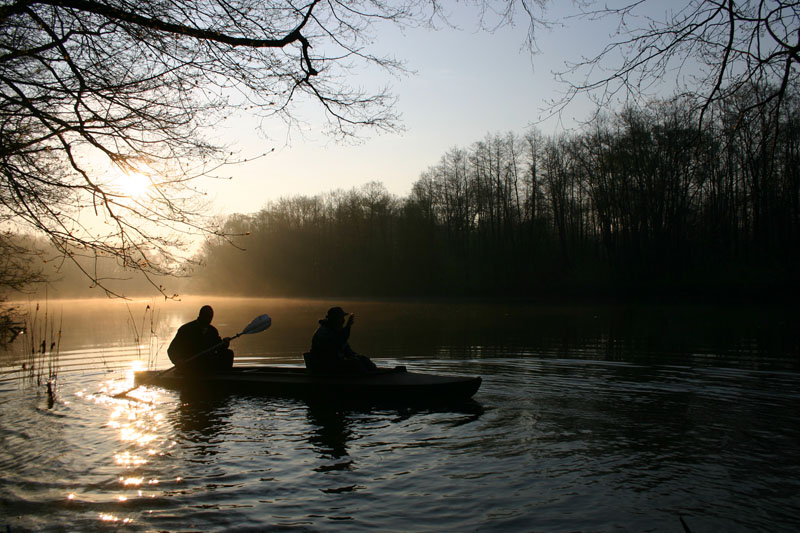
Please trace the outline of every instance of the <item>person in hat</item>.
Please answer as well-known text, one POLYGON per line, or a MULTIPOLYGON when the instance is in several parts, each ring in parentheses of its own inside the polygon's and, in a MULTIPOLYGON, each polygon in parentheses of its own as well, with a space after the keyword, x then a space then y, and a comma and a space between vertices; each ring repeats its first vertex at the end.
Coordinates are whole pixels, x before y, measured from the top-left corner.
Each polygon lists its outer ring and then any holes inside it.
POLYGON ((354 315, 346 312, 340 307, 336 306, 329 309, 325 318, 319 321, 319 327, 312 338, 311 350, 304 356, 307 368, 314 372, 367 372, 377 368, 370 359, 353 351, 348 342, 352 326, 354 322, 354 315))
POLYGON ((212 306, 204 305, 200 310, 197 319, 181 326, 178 330, 167 351, 169 358, 181 371, 196 372, 206 372, 223 371, 231 368, 233 364, 234 354, 229 348, 230 338, 221 338, 216 328, 210 324, 214 314, 212 306))

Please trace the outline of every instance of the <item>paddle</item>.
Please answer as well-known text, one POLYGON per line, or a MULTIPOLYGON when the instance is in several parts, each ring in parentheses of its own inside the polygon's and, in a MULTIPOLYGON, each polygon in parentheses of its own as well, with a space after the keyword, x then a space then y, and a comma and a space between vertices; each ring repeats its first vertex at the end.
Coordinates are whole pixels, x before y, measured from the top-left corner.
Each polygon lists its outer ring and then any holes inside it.
MULTIPOLYGON (((271 319, 266 313, 253 319, 241 332, 230 338, 230 340, 234 340, 240 336, 250 334, 262 332, 271 326, 271 319)), ((177 368, 177 366, 173 366, 163 371, 159 372, 144 382, 137 385, 125 391, 113 395, 112 398, 121 398, 142 385, 154 380, 177 368)), ((189 362, 200 356, 211 352, 224 345, 225 341, 223 341, 198 353, 181 362, 181 366, 189 362)))

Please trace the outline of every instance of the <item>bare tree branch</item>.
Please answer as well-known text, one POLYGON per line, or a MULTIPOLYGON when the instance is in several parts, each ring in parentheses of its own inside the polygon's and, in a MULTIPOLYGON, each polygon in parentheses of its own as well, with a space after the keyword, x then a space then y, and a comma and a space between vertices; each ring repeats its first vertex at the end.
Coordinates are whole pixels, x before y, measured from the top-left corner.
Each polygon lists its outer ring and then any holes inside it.
POLYGON ((664 83, 675 83, 677 92, 692 97, 702 123, 714 103, 732 98, 740 93, 751 93, 754 86, 773 87, 754 106, 768 106, 773 99, 782 102, 788 91, 795 90, 800 60, 800 4, 783 0, 689 0, 668 6, 653 0, 639 0, 612 7, 593 1, 585 1, 581 16, 594 20, 610 19, 618 22, 618 34, 597 53, 570 65, 557 76, 568 85, 564 97, 552 103, 557 113, 581 94, 589 95, 602 108, 612 108, 621 103, 665 96, 664 83), (665 12, 663 17, 655 16, 659 12, 665 12))
MULTIPOLYGON (((348 68, 372 64, 393 71, 403 69, 398 60, 371 55, 367 49, 377 25, 422 26, 443 18, 442 6, 435 0, 297 0, 0 0, 0 220, 18 229, 31 229, 48 235, 53 245, 102 287, 102 282, 80 257, 87 255, 115 257, 120 265, 150 276, 178 271, 189 256, 184 244, 197 236, 212 235, 224 237, 194 181, 238 160, 230 150, 206 138, 227 117, 241 112, 262 120, 277 118, 294 124, 298 97, 318 103, 335 137, 349 137, 367 129, 392 130, 399 128, 393 97, 383 89, 368 93, 352 86, 348 68), (126 174, 145 173, 150 184, 144 197, 133 197, 108 175, 107 162, 126 174)), ((498 14, 515 0, 469 0, 473 5, 497 4, 498 14)), ((526 1, 525 5, 542 5, 542 0, 526 1)))

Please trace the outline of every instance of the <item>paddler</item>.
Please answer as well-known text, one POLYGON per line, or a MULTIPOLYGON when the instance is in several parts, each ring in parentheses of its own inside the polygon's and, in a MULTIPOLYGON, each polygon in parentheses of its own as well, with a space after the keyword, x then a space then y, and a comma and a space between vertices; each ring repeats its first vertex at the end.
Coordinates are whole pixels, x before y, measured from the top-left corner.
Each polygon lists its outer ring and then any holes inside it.
POLYGON ((354 314, 345 312, 341 307, 336 306, 329 309, 324 319, 319 320, 319 326, 312 338, 311 350, 305 356, 306 367, 313 372, 346 373, 355 373, 368 372, 376 369, 375 365, 368 357, 355 353, 348 343, 354 320, 354 314))
POLYGON ((197 319, 183 325, 178 330, 167 351, 170 359, 180 371, 197 372, 209 372, 222 371, 232 368, 234 356, 233 351, 229 349, 230 337, 221 338, 216 328, 211 324, 214 314, 213 307, 204 304, 200 309, 197 319))

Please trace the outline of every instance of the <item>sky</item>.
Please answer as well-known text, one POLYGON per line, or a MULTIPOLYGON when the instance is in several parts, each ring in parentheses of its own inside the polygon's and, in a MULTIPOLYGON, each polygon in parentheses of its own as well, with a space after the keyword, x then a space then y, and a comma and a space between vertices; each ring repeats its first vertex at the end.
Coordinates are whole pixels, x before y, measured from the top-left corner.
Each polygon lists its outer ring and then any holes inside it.
MULTIPOLYGON (((229 143, 245 158, 275 149, 263 158, 225 169, 231 180, 213 180, 203 185, 219 214, 257 212, 270 201, 298 195, 311 196, 339 189, 348 190, 372 181, 382 182, 391 194, 406 196, 423 171, 435 164, 452 147, 466 148, 490 134, 511 132, 521 135, 542 116, 542 111, 564 88, 555 81, 553 71, 563 70, 565 61, 578 59, 609 39, 610 29, 600 24, 574 21, 567 28, 541 29, 537 31, 538 54, 533 56, 523 47, 528 26, 523 16, 515 26, 505 27, 491 33, 478 29, 478 16, 474 9, 462 4, 452 4, 458 6, 451 17, 461 28, 415 29, 402 33, 390 29, 379 34, 376 49, 390 51, 415 73, 398 78, 385 73, 375 80, 372 73, 352 80, 353 85, 387 84, 398 99, 396 110, 400 113, 404 131, 399 133, 367 133, 359 144, 338 144, 318 131, 291 132, 288 143, 286 127, 278 120, 269 131, 270 139, 258 134, 254 125, 241 117, 228 126, 229 143)), ((590 115, 590 106, 576 103, 559 120, 553 119, 536 125, 543 133, 552 133, 590 115)), ((560 15, 551 7, 547 16, 560 15)))

